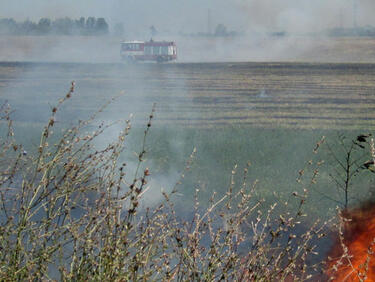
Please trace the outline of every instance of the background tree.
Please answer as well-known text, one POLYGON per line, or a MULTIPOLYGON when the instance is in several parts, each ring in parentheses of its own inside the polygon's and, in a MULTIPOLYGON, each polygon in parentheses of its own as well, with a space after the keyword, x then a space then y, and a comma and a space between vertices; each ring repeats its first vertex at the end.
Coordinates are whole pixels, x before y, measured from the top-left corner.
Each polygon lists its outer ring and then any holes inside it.
POLYGON ((86 34, 87 34, 91 35, 95 33, 96 22, 96 18, 94 17, 88 17, 86 21, 85 28, 86 26, 86 34))
POLYGON ((84 34, 85 28, 85 18, 83 17, 79 18, 81 19, 75 20, 75 33, 78 34, 84 34))
MULTIPOLYGON (((28 19, 20 23, 11 18, 0 19, 0 34, 7 35, 46 35, 50 34, 59 35, 103 35, 109 33, 109 26, 104 18, 100 18, 90 17, 86 19, 82 17, 78 19, 72 19, 68 17, 63 18, 59 18, 53 21, 48 18, 42 18, 37 22, 33 22, 28 19)), ((118 34, 123 34, 123 27, 121 23, 115 29, 118 34)))
POLYGON ((107 23, 104 18, 98 18, 95 25, 95 33, 99 35, 103 35, 108 34, 109 30, 108 24, 107 23))
POLYGON ((47 34, 51 32, 51 20, 47 18, 41 18, 38 23, 37 28, 39 33, 42 34, 47 34))
POLYGON ((0 19, 0 34, 14 35, 15 34, 18 32, 18 26, 16 22, 13 18, 6 18, 4 19, 0 19))
POLYGON ((74 24, 73 20, 67 17, 63 18, 62 18, 55 20, 53 23, 53 28, 55 33, 56 31, 56 34, 63 35, 71 35, 73 32, 74 28, 74 24))
POLYGON ((29 20, 25 20, 20 26, 20 34, 25 35, 35 35, 37 32, 37 24, 29 20))

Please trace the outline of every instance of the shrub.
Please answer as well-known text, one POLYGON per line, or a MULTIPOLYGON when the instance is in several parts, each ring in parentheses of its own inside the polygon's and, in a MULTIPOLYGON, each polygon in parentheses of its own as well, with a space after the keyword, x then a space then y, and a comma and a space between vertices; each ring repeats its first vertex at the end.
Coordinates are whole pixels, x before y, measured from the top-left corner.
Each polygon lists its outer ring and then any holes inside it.
MULTIPOLYGON (((317 253, 316 243, 325 235, 326 222, 313 222, 306 217, 303 210, 308 194, 307 188, 292 194, 298 206, 293 212, 287 203, 265 207, 264 202, 255 197, 256 183, 249 183, 247 176, 248 167, 244 168, 242 182, 236 183, 237 166, 233 169, 227 193, 220 196, 213 194, 207 209, 202 209, 199 204, 199 190, 196 191, 195 202, 190 215, 180 215, 175 210, 173 197, 190 166, 194 156, 195 150, 187 161, 185 170, 170 193, 162 192, 165 200, 153 207, 140 206, 140 198, 151 189, 147 184, 152 174, 143 164, 146 152, 145 146, 154 115, 152 110, 144 134, 137 164, 133 172, 121 158, 131 127, 130 120, 123 122, 118 138, 101 149, 95 148, 93 141, 112 125, 99 124, 91 134, 84 133, 85 128, 93 127, 96 114, 63 132, 60 138, 54 137, 55 117, 61 105, 74 94, 73 82, 70 91, 51 110, 51 117, 42 131, 39 145, 35 152, 27 152, 14 139, 9 106, 3 105, 1 123, 4 127, 2 131, 0 160, 0 280, 37 280, 52 279, 81 281, 86 280, 108 281, 141 280, 182 280, 186 281, 215 280, 302 280, 317 276, 322 268, 320 258, 313 260, 317 253)), ((309 183, 314 184, 315 170, 309 183)))

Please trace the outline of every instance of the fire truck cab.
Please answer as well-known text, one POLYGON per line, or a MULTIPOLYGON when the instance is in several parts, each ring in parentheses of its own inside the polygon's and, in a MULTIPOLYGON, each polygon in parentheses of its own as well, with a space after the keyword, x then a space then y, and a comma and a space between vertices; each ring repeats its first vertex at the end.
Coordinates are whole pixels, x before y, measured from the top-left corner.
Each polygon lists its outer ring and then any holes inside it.
POLYGON ((121 55, 122 59, 129 62, 146 61, 166 62, 176 60, 177 58, 177 48, 175 42, 171 41, 156 41, 152 40, 146 42, 140 41, 127 41, 121 43, 121 55))

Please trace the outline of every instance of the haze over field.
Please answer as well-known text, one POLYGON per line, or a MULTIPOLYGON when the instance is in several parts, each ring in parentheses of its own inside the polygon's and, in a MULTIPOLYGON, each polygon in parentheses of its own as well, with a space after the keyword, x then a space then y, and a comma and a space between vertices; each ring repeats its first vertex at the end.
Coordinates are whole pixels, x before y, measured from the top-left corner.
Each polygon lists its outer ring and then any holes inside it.
POLYGON ((95 0, 90 1, 78 0, 54 0, 50 1, 42 0, 29 1, 25 0, 14 1, 10 0, 1 0, 0 17, 13 17, 20 20, 28 19, 38 19, 42 17, 50 17, 54 18, 67 16, 72 17, 88 16, 105 17, 110 23, 123 22, 129 32, 141 32, 153 25, 157 26, 161 31, 176 32, 184 31, 188 32, 207 31, 207 9, 211 10, 210 14, 212 27, 219 23, 225 24, 231 29, 243 31, 252 30, 284 30, 288 32, 309 32, 340 25, 349 26, 353 25, 353 5, 357 2, 356 12, 358 25, 368 25, 375 24, 373 13, 375 6, 374 0, 363 0, 356 2, 352 0, 317 0, 313 1, 305 0, 272 0, 268 1, 246 0, 196 0, 184 1, 162 0, 111 0, 107 1, 95 0))
POLYGON ((156 40, 172 40, 177 42, 180 62, 246 61, 288 61, 341 62, 375 62, 375 54, 371 49, 375 42, 374 38, 348 39, 327 37, 325 31, 334 27, 350 28, 354 26, 366 26, 375 25, 375 19, 372 15, 375 5, 371 0, 339 0, 325 1, 291 0, 287 1, 279 0, 264 1, 246 0, 205 0, 201 1, 195 0, 180 2, 169 0, 152 0, 128 1, 114 0, 104 1, 94 0, 89 2, 81 0, 53 1, 1 0, 0 18, 12 18, 21 22, 27 19, 37 22, 42 18, 54 19, 68 17, 75 19, 82 17, 104 17, 109 24, 111 34, 116 24, 123 23, 125 33, 121 36, 99 37, 48 37, 14 37, 0 36, 0 61, 49 61, 90 62, 116 62, 120 61, 119 44, 122 40, 148 40, 151 36, 150 27, 154 26, 157 31, 156 40), (190 36, 200 34, 212 34, 220 23, 230 32, 234 31, 238 36, 230 37, 218 37, 190 36))
POLYGON ((99 281, 120 280, 206 280, 253 281, 296 280, 326 281, 338 272, 339 281, 348 279, 352 273, 375 282, 375 258, 371 257, 375 235, 374 206, 375 184, 375 31, 375 0, 8 0, 0 0, 0 238, 0 271, 0 281, 47 280, 99 281))
MULTIPOLYGON (((38 62, 65 62, 120 63, 119 44, 124 38, 111 34, 103 36, 0 36, 0 61, 37 62, 33 64, 22 63, 0 64, 0 102, 9 102, 16 110, 16 122, 40 123, 46 120, 49 106, 59 99, 70 81, 74 80, 77 84, 77 100, 65 115, 73 120, 86 117, 108 99, 125 90, 125 98, 116 102, 117 110, 105 112, 102 118, 106 121, 127 118, 131 112, 139 119, 147 117, 152 103, 157 102, 157 116, 167 128, 170 121, 192 125, 194 131, 203 126, 216 128, 223 124, 231 126, 235 125, 248 134, 247 128, 287 125, 291 129, 371 128, 373 119, 372 102, 373 85, 371 75, 374 71, 372 65, 332 66, 328 64, 316 65, 287 63, 283 64, 193 64, 128 66, 118 64, 98 65, 72 64, 38 64, 38 62), (36 105, 30 107, 31 101, 36 105)), ((124 22, 125 39, 149 39, 149 26, 154 25, 160 33, 156 39, 177 41, 179 62, 241 62, 245 61, 354 62, 375 62, 375 38, 331 38, 317 33, 323 29, 338 25, 349 26, 353 24, 353 1, 331 1, 329 5, 323 1, 290 1, 272 0, 262 4, 258 1, 193 0, 180 3, 165 0, 135 1, 90 1, 90 5, 83 1, 24 1, 16 2, 1 0, 0 18, 14 18, 18 21, 29 19, 35 21, 43 17, 54 19, 67 16, 73 19, 92 16, 106 18, 111 28, 118 22, 124 22), (236 30, 240 35, 232 37, 197 36, 199 32, 206 33, 220 23, 225 24, 229 30, 236 30), (276 36, 271 33, 285 31, 288 35, 276 36)), ((361 1, 358 7, 358 25, 370 24, 373 19, 366 14, 374 6, 368 1, 361 1)), ((193 146, 182 137, 178 143, 175 138, 166 138, 173 148, 173 155, 193 146)), ((182 154, 175 162, 184 163, 187 154, 182 154)), ((222 157, 221 162, 228 163, 227 157, 222 157)), ((253 156, 244 154, 246 161, 253 156)), ((217 157, 208 156, 208 162, 217 157)), ((231 169, 232 162, 223 171, 231 169)), ((224 136, 220 141, 227 142, 224 136)))

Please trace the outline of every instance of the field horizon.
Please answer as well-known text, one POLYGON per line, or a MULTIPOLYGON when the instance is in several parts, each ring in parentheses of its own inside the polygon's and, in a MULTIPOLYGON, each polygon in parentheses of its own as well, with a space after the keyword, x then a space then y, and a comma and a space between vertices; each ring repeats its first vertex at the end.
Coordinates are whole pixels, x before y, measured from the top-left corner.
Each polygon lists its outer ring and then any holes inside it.
MULTIPOLYGON (((341 63, 375 63, 375 53, 373 49, 375 38, 362 36, 352 37, 331 37, 323 35, 298 35, 272 36, 264 34, 251 33, 243 36, 218 38, 188 37, 179 35, 157 36, 155 40, 169 40, 177 42, 179 62, 202 62, 206 63, 223 62, 290 62, 341 63)), ((0 36, 0 61, 57 62, 116 63, 121 61, 120 52, 120 43, 125 40, 149 40, 149 38, 127 37, 122 37, 110 35, 106 36, 54 36, 0 36)))

